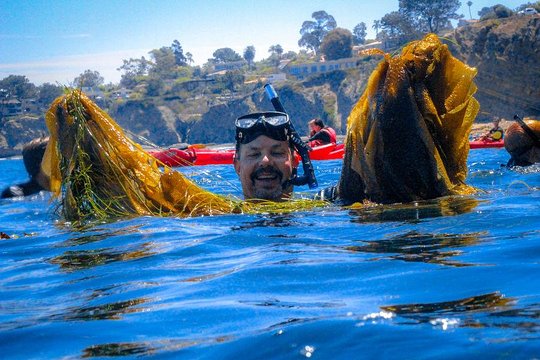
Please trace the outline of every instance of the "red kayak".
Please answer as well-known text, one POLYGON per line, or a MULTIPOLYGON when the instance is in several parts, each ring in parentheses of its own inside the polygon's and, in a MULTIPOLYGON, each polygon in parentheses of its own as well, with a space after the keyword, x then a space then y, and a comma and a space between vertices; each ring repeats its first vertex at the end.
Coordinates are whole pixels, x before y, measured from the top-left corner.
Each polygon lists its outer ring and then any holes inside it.
POLYGON ((191 146, 186 149, 180 149, 172 148, 153 151, 148 151, 151 155, 166 165, 171 167, 184 166, 220 164, 232 164, 234 156, 235 150, 233 149, 220 150, 216 149, 192 147, 191 146))
POLYGON ((502 139, 495 141, 485 139, 487 140, 473 140, 469 142, 470 146, 471 149, 488 148, 499 148, 504 147, 504 140, 502 139))
MULTIPOLYGON (((214 165, 221 164, 233 164, 235 149, 215 149, 202 147, 190 146, 186 149, 181 149, 173 148, 153 151, 149 151, 150 154, 168 166, 174 167, 183 166, 214 165)), ((310 159, 319 161, 324 160, 336 160, 343 159, 344 153, 344 144, 328 144, 313 148, 310 152, 310 159)), ((487 148, 497 148, 504 147, 504 141, 475 140, 470 142, 470 149, 487 148)), ((296 154, 298 161, 300 161, 300 156, 296 154)))
MULTIPOLYGON (((172 148, 160 150, 148 151, 151 155, 168 166, 174 167, 181 166, 214 165, 221 164, 233 164, 235 149, 219 149, 203 148, 190 146, 186 149, 182 149, 172 148)), ((327 160, 342 159, 344 154, 344 144, 328 144, 314 148, 310 153, 310 160, 327 160)), ((300 161, 298 154, 297 157, 300 161)))

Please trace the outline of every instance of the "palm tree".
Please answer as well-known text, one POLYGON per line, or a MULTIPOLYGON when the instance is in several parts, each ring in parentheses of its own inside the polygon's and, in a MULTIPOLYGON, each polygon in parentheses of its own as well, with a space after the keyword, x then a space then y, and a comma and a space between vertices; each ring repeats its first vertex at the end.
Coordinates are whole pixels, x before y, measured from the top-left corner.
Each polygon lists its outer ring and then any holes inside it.
POLYGON ((374 20, 372 28, 376 31, 376 39, 378 36, 378 31, 380 28, 380 20, 374 20))
POLYGON ((189 52, 188 52, 185 54, 186 60, 189 64, 192 64, 194 62, 192 54, 189 52))
POLYGON ((472 1, 468 1, 467 4, 468 8, 469 6, 469 12, 470 18, 472 21, 471 9, 472 3, 473 5, 472 1))

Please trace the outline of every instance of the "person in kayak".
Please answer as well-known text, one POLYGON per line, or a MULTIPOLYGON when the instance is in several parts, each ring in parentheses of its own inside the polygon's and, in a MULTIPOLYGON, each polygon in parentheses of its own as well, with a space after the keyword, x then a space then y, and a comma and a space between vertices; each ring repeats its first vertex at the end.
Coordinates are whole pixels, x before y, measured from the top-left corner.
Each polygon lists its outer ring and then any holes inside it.
POLYGON ((310 136, 308 140, 308 143, 311 148, 318 146, 332 143, 336 144, 336 133, 334 129, 325 125, 322 119, 318 118, 314 118, 308 122, 310 130, 310 136))
POLYGON ((25 182, 12 185, 4 189, 0 195, 0 198, 8 198, 31 195, 37 193, 42 190, 49 190, 49 179, 43 172, 41 168, 41 162, 49 139, 48 136, 34 139, 23 146, 22 154, 23 156, 23 162, 30 179, 25 182))
POLYGON ((500 126, 500 118, 496 117, 493 121, 492 123, 493 125, 491 129, 485 134, 480 137, 479 140, 486 141, 499 141, 503 139, 504 135, 504 131, 500 126))
POLYGON ((530 119, 524 121, 515 117, 518 121, 510 125, 506 131, 505 140, 505 148, 511 156, 507 166, 528 166, 536 163, 540 163, 540 121, 530 119))
POLYGON ((261 112, 244 115, 235 120, 236 134, 236 150, 234 160, 234 168, 240 179, 245 200, 259 199, 263 200, 282 201, 289 199, 293 191, 291 180, 295 175, 298 163, 294 155, 294 146, 291 141, 291 127, 288 115, 280 112, 261 112))

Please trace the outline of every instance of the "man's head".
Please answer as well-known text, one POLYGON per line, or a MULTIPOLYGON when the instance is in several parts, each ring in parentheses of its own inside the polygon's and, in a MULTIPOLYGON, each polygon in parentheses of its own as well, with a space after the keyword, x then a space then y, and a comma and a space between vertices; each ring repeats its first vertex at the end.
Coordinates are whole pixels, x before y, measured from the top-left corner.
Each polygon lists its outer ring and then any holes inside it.
POLYGON ((236 121, 236 150, 234 162, 235 169, 241 181, 243 193, 246 199, 260 199, 278 201, 289 198, 292 193, 293 188, 289 181, 296 170, 297 162, 294 156, 294 149, 290 141, 290 123, 287 115, 279 112, 266 112, 250 114, 240 117, 236 121))
POLYGON ((324 124, 323 120, 318 118, 314 118, 308 122, 310 129, 310 133, 313 134, 317 133, 319 131, 324 128, 324 124))
POLYGON ((494 128, 500 127, 499 126, 501 119, 497 117, 495 117, 492 122, 494 128))
MULTIPOLYGON (((517 123, 513 123, 507 129, 505 137, 505 148, 512 157, 511 162, 513 165, 526 166, 536 163, 540 163, 540 146, 536 145, 534 139, 517 123)), ((540 121, 530 120, 524 122, 539 139, 540 137, 540 121)))

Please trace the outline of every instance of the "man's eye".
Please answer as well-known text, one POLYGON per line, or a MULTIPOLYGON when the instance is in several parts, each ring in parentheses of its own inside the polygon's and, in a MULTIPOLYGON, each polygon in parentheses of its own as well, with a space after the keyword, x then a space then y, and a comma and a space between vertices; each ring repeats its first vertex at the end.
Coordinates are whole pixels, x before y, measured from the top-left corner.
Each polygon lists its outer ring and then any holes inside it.
POLYGON ((286 155, 286 152, 284 151, 273 151, 272 154, 273 156, 278 157, 282 157, 286 155))
POLYGON ((259 157, 260 153, 258 152, 250 152, 252 153, 248 153, 247 156, 250 158, 255 158, 259 157))

